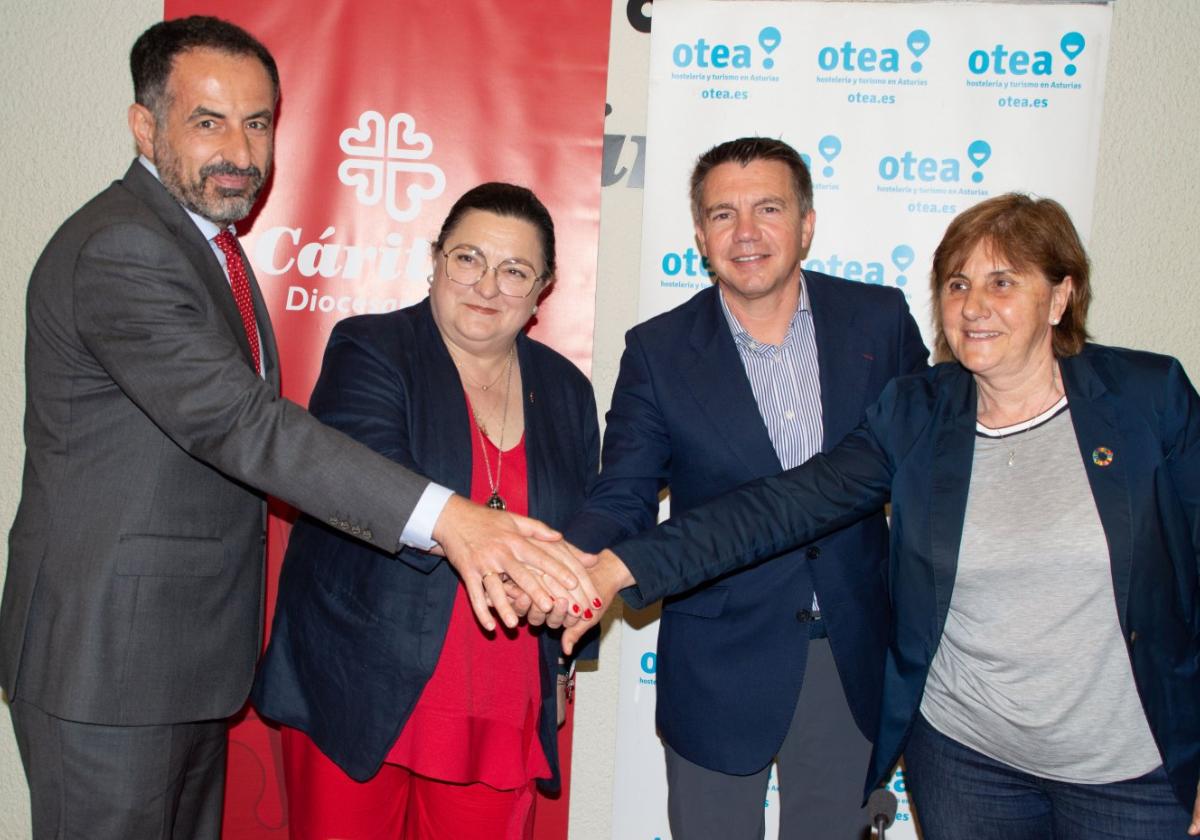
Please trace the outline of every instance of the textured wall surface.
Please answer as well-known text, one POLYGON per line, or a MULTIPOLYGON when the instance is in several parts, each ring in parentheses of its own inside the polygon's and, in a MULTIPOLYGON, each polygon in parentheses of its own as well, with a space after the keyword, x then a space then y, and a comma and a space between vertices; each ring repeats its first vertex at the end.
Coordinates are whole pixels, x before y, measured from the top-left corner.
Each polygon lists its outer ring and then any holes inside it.
MULTIPOLYGON (((1190 261, 1196 249, 1200 215, 1195 199, 1200 185, 1191 150, 1200 126, 1200 101, 1195 94, 1192 50, 1200 33, 1200 5, 1192 0, 1117 0, 1105 102, 1095 225, 1088 238, 1094 265, 1093 333, 1099 341, 1149 348, 1179 356, 1195 380, 1200 378, 1200 345, 1195 338, 1199 310, 1190 261)), ((6 174, 2 242, 10 267, 0 287, 0 520, 7 529, 15 509, 20 482, 24 285, 41 247, 65 216, 122 172, 133 152, 124 117, 131 95, 126 64, 128 50, 138 33, 162 14, 156 0, 109 0, 88 4, 20 4, 4 0, 6 26, 0 32, 0 75, 5 81, 0 159, 6 174)), ((605 634, 599 670, 580 674, 571 837, 575 840, 606 840, 609 834, 620 621, 605 634)), ((640 226, 640 189, 606 189, 603 200, 594 375, 600 408, 607 406, 626 329, 632 323, 637 303, 636 271, 640 226)), ((0 711, 0 840, 29 836, 25 783, 6 715, 0 711)), ((643 102, 646 38, 615 37, 609 86, 620 85, 622 102, 643 102)), ((606 131, 620 134, 638 133, 645 116, 629 109, 610 116, 606 131)))
POLYGON ((1196 339, 1200 306, 1195 265, 1200 231, 1200 177, 1193 154, 1200 125, 1200 99, 1195 88, 1195 48, 1200 38, 1200 4, 1186 0, 1119 0, 1115 3, 1112 44, 1104 105, 1095 219, 1088 243, 1093 265, 1094 303, 1089 323, 1097 341, 1169 353, 1181 359, 1194 384, 1200 382, 1200 340, 1196 339))
MULTIPOLYGON (((20 3, 3 0, 5 26, 0 31, 0 76, 4 81, 4 96, 0 98, 0 166, 6 172, 0 245, 9 266, 0 282, 0 520, 6 536, 18 501, 23 452, 21 421, 24 402, 23 359, 25 286, 32 267, 45 243, 66 216, 123 172, 134 152, 124 115, 132 97, 127 54, 138 34, 162 15, 162 4, 151 0, 103 0, 93 3, 20 3)), ((30 837, 27 791, 7 712, 0 709, 0 840, 30 837)))

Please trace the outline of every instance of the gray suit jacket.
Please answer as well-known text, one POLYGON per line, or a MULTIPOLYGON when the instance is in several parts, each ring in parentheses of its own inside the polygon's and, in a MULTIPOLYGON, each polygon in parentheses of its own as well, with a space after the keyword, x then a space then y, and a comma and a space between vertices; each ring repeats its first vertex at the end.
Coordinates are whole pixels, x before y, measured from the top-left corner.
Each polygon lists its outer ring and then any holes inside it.
POLYGON ((278 358, 267 310, 252 276, 266 381, 251 369, 249 346, 226 278, 206 239, 161 184, 136 160, 124 176, 67 220, 48 245, 31 275, 27 304, 25 462, 21 502, 10 536, 8 569, 0 615, 0 682, 7 693, 59 717, 92 723, 138 725, 222 718, 236 712, 248 694, 262 637, 266 493, 277 496, 325 522, 391 552, 427 481, 323 424, 280 396, 278 358))

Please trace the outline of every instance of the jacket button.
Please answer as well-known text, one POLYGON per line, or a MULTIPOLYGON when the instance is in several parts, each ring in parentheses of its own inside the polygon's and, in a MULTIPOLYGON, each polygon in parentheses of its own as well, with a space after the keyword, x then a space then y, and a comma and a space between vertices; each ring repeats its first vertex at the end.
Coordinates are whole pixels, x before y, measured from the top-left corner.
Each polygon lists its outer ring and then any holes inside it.
POLYGON ((1135 643, 1138 639, 1138 635, 1137 631, 1131 631, 1129 639, 1131 644, 1135 643))
POLYGON ((796 614, 797 620, 803 623, 807 623, 813 621, 813 614, 811 610, 807 609, 801 609, 796 614))
POLYGON ((806 555, 807 559, 811 560, 815 560, 819 557, 821 553, 821 549, 816 546, 809 546, 806 550, 806 555))

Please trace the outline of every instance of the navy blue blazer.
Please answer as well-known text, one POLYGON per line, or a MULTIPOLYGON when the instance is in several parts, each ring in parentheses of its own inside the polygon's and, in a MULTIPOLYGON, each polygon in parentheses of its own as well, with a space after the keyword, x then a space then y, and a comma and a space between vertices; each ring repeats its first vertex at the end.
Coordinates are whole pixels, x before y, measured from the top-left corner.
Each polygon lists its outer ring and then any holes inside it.
MULTIPOLYGON (((689 761, 728 774, 749 774, 763 769, 779 751, 791 721, 806 666, 813 591, 817 593, 846 696, 858 726, 869 737, 875 730, 888 622, 884 570, 888 537, 881 502, 866 519, 805 547, 665 601, 658 639, 656 719, 662 739, 689 761)), ((596 551, 655 524, 660 490, 669 485, 673 513, 682 513, 758 477, 775 474, 781 470, 714 287, 702 291, 678 307, 629 331, 605 431, 601 476, 583 511, 566 531, 569 541, 596 551)), ((925 367, 928 353, 900 291, 805 272, 817 344, 825 450, 854 428, 889 380, 925 367)))
MULTIPOLYGON (((973 459, 977 399, 974 378, 958 364, 943 364, 926 373, 897 380, 887 388, 862 425, 833 450, 781 475, 764 479, 614 549, 639 581, 629 593, 636 604, 681 591, 854 521, 892 496, 890 576, 893 615, 882 708, 866 791, 883 781, 902 753, 919 707, 929 668, 940 641, 952 594, 973 459)), ((1156 354, 1090 345, 1080 355, 1059 360, 1073 426, 1108 545, 1119 618, 1142 705, 1176 795, 1190 813, 1200 773, 1200 400, 1177 360, 1156 354)), ((1019 539, 1021 518, 1036 511, 1014 511, 1014 539, 1019 539)))
MULTIPOLYGON (((251 697, 261 715, 306 732, 322 751, 354 779, 365 780, 377 772, 416 703, 440 656, 459 580, 445 559, 407 548, 392 556, 305 516, 294 526, 282 570, 271 637, 251 697)), ((470 495, 472 433, 458 373, 437 329, 427 301, 390 314, 352 317, 340 322, 332 332, 309 408, 320 419, 463 496, 470 495)), ((596 408, 590 382, 569 360, 521 333, 517 339, 517 358, 522 375, 530 515, 561 529, 578 509, 597 473, 599 438, 596 408)), ((557 634, 540 633, 542 699, 539 736, 553 773, 549 787, 558 785, 555 684, 558 652, 557 634)))

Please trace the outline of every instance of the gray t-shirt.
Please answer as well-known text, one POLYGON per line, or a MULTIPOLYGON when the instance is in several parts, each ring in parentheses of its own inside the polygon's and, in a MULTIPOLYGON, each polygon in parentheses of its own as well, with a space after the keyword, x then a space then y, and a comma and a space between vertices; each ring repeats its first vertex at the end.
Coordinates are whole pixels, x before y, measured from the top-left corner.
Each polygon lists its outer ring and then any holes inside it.
POLYGON ((920 711, 937 731, 991 758, 1042 778, 1079 783, 1105 783, 1142 776, 1162 763, 1138 697, 1118 620, 1107 544, 1082 461, 1065 400, 1030 423, 993 432, 981 428, 977 437, 957 573, 947 621, 927 682, 920 711))

